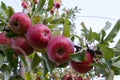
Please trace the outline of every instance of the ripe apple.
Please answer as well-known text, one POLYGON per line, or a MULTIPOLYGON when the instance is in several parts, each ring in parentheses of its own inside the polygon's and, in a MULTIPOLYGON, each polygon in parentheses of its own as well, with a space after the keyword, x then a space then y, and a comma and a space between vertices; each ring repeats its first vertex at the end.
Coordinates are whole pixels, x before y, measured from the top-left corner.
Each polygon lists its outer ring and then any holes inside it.
POLYGON ((38 4, 39 0, 35 0, 35 4, 38 4))
POLYGON ((28 6, 27 2, 22 2, 22 7, 25 9, 27 9, 28 6))
POLYGON ((15 37, 17 38, 12 38, 11 41, 11 45, 12 47, 15 51, 17 53, 24 56, 29 55, 34 52, 34 50, 28 43, 25 37, 15 37))
POLYGON ((85 80, 81 77, 77 77, 77 79, 75 80, 85 80))
POLYGON ((58 65, 63 64, 69 61, 70 57, 69 55, 74 53, 74 47, 72 41, 67 37, 61 35, 59 36, 53 37, 48 43, 47 50, 48 56, 50 60, 58 65))
POLYGON ((60 2, 56 2, 54 5, 55 8, 59 9, 61 7, 61 3, 60 2))
POLYGON ((73 69, 80 73, 86 73, 92 69, 92 65, 91 67, 90 64, 93 63, 93 57, 91 53, 87 52, 85 56, 87 58, 81 62, 76 62, 72 60, 71 61, 71 65, 73 69))
POLYGON ((9 23, 10 23, 10 27, 12 30, 14 32, 18 34, 22 34, 26 33, 29 28, 31 27, 32 23, 30 18, 26 13, 22 12, 16 12, 18 13, 14 13, 11 17, 9 23))
POLYGON ((27 31, 26 36, 28 42, 35 50, 40 51, 41 49, 45 49, 47 46, 49 40, 51 39, 52 35, 51 31, 46 25, 42 24, 37 24, 33 26, 27 31))
POLYGON ((6 32, 1 32, 0 35, 0 44, 5 44, 10 45, 10 38, 6 37, 6 32))

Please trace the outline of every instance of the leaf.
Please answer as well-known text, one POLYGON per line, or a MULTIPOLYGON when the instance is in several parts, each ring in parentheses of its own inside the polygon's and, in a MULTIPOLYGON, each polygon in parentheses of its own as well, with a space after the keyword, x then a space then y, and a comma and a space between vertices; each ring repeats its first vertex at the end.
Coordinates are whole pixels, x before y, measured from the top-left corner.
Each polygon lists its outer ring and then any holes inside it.
POLYGON ((90 27, 90 30, 87 37, 88 37, 88 41, 92 41, 96 40, 99 41, 100 39, 100 35, 95 32, 94 33, 90 27))
POLYGON ((52 73, 53 69, 55 68, 55 64, 54 63, 50 61, 46 53, 42 53, 42 56, 45 61, 46 65, 47 68, 50 73, 52 73))
POLYGON ((52 9, 54 5, 54 0, 49 0, 48 5, 47 11, 48 9, 48 11, 52 9))
POLYGON ((113 70, 115 75, 120 75, 120 68, 113 65, 111 68, 113 70))
POLYGON ((86 48, 83 48, 81 51, 71 55, 70 56, 71 59, 76 62, 80 62, 84 60, 85 58, 86 48))
POLYGON ((40 23, 40 19, 41 20, 40 16, 35 16, 33 17, 32 18, 32 22, 33 24, 37 24, 40 23))
POLYGON ((78 53, 70 55, 70 57, 73 61, 77 62, 81 62, 84 58, 84 55, 80 53, 78 53))
POLYGON ((100 34, 101 36, 101 43, 104 43, 104 39, 106 35, 106 33, 103 29, 100 34))
POLYGON ((46 0, 39 0, 37 7, 37 12, 40 12, 43 8, 43 7, 45 4, 46 0))
POLYGON ((31 65, 33 69, 37 67, 42 59, 41 58, 37 53, 35 53, 34 58, 31 65))
POLYGON ((113 40, 120 30, 120 21, 119 19, 111 31, 105 39, 105 41, 113 41, 113 40))
POLYGON ((0 68, 3 64, 4 60, 4 56, 0 53, 0 68))
POLYGON ((8 18, 9 20, 11 16, 15 13, 14 9, 10 6, 8 6, 7 14, 8 16, 8 18))
POLYGON ((43 72, 42 76, 45 77, 48 72, 47 65, 46 67, 46 63, 43 59, 42 64, 43 68, 43 72))
POLYGON ((0 45, 0 49, 3 51, 7 58, 7 60, 9 63, 10 68, 14 68, 13 67, 17 68, 18 64, 18 57, 15 53, 14 51, 10 46, 6 45, 0 45))
POLYGON ((100 49, 105 59, 109 61, 110 60, 112 60, 110 59, 114 57, 114 53, 112 49, 107 47, 106 46, 102 44, 98 44, 98 47, 100 47, 100 49))
POLYGON ((25 74, 26 78, 25 80, 35 80, 33 76, 35 75, 31 72, 26 72, 26 76, 25 74))
POLYGON ((119 40, 114 47, 120 47, 120 38, 119 40))
POLYGON ((7 8, 7 7, 5 3, 1 1, 1 6, 5 11, 7 8))
POLYGON ((67 17, 64 24, 64 30, 62 35, 67 36, 65 37, 70 37, 70 25, 69 24, 70 22, 67 17))

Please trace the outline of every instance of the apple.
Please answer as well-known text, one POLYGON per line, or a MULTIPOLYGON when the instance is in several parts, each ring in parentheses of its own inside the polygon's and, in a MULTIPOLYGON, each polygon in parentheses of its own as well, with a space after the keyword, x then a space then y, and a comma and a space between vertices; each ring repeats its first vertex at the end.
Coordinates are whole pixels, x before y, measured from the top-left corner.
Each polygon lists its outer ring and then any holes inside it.
POLYGON ((26 32, 26 37, 28 42, 35 50, 39 51, 46 48, 49 40, 51 39, 52 35, 51 30, 48 28, 49 27, 43 24, 37 24, 28 29, 27 34, 26 32))
POLYGON ((35 0, 35 4, 38 4, 39 0, 35 0))
POLYGON ((5 44, 10 45, 10 38, 6 37, 7 32, 6 34, 6 32, 1 32, 0 35, 0 44, 5 44))
POLYGON ((75 80, 85 80, 81 77, 77 77, 77 79, 75 80))
POLYGON ((28 55, 32 54, 34 51, 34 50, 28 43, 25 37, 19 37, 21 36, 14 38, 11 39, 11 45, 13 49, 14 49, 17 54, 25 56, 28 55))
POLYGON ((61 3, 60 2, 56 2, 54 5, 55 8, 59 9, 61 7, 61 3))
POLYGON ((28 6, 27 2, 22 2, 22 7, 25 9, 27 9, 28 6))
POLYGON ((48 41, 47 52, 48 56, 51 61, 58 65, 63 64, 69 61, 70 57, 70 55, 74 53, 74 47, 72 41, 67 37, 60 35, 61 36, 52 37, 54 38, 50 39, 49 43, 48 41))
POLYGON ((31 27, 32 23, 30 18, 26 13, 22 12, 16 12, 18 13, 14 13, 11 17, 9 21, 10 25, 10 27, 12 30, 14 32, 18 34, 23 34, 27 32, 27 30, 31 27))
POLYGON ((81 62, 76 62, 72 60, 71 61, 71 65, 73 69, 80 73, 86 73, 92 69, 92 66, 89 64, 93 63, 94 59, 93 61, 93 55, 91 53, 87 52, 85 56, 87 58, 81 62))

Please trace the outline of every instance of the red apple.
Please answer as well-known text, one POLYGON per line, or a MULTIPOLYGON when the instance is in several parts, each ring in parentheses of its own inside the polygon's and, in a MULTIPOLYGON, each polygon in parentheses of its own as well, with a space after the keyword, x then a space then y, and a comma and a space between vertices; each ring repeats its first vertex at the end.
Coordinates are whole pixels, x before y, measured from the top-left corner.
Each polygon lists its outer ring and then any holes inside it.
POLYGON ((5 44, 10 45, 10 38, 6 37, 6 32, 1 32, 0 35, 0 44, 5 44))
POLYGON ((57 36, 53 38, 48 42, 47 50, 48 56, 50 60, 58 65, 63 64, 69 61, 70 57, 71 56, 69 55, 74 53, 74 47, 72 41, 68 38, 64 36, 57 36))
POLYGON ((14 32, 18 34, 22 34, 26 33, 29 28, 31 27, 32 23, 30 18, 26 13, 22 12, 16 12, 18 13, 14 13, 11 17, 9 23, 10 23, 10 27, 12 30, 14 32))
POLYGON ((35 0, 35 4, 38 4, 39 0, 35 0))
POLYGON ((11 41, 11 45, 12 47, 15 51, 17 53, 24 56, 29 55, 34 52, 34 50, 28 43, 25 37, 15 37, 17 38, 12 38, 11 41))
POLYGON ((56 2, 54 5, 55 8, 59 9, 61 5, 61 3, 60 2, 56 2))
POLYGON ((85 80, 81 77, 77 77, 77 79, 75 80, 85 80))
POLYGON ((28 6, 27 2, 22 2, 22 7, 25 9, 27 9, 28 6))
POLYGON ((42 24, 37 24, 33 26, 27 31, 26 36, 27 39, 29 43, 35 50, 40 51, 42 49, 46 48, 49 40, 51 39, 52 35, 51 31, 46 25, 42 24))
POLYGON ((89 64, 93 63, 93 57, 91 53, 87 52, 85 56, 86 56, 86 59, 81 62, 76 62, 72 60, 71 61, 71 65, 73 69, 80 73, 86 73, 92 69, 92 66, 89 64))

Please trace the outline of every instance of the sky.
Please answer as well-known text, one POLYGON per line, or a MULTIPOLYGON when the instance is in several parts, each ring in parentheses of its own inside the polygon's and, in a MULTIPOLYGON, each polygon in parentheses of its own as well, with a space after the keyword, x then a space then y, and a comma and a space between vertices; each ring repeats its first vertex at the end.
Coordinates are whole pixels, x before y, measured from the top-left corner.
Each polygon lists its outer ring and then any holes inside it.
MULTIPOLYGON (((77 15, 76 24, 78 32, 79 35, 79 31, 81 28, 80 23, 83 22, 85 22, 85 24, 89 30, 90 26, 93 30, 94 31, 98 32, 99 31, 104 27, 106 22, 109 21, 112 25, 110 29, 110 30, 106 31, 109 33, 110 31, 111 30, 117 21, 119 18, 120 20, 120 0, 62 0, 62 4, 67 8, 74 8, 76 6, 81 9, 80 13, 81 14, 77 15)), ((0 0, 1 1, 5 2, 7 5, 11 6, 16 10, 14 11, 18 12, 22 10, 21 7, 21 0, 0 0)), ((116 43, 120 38, 120 31, 117 37, 116 35, 116 38, 114 39, 115 41, 115 43, 111 44, 112 46, 116 44, 116 43)), ((120 78, 116 77, 115 76, 115 80, 120 80, 120 78)), ((102 80, 101 78, 100 80, 102 80)))

